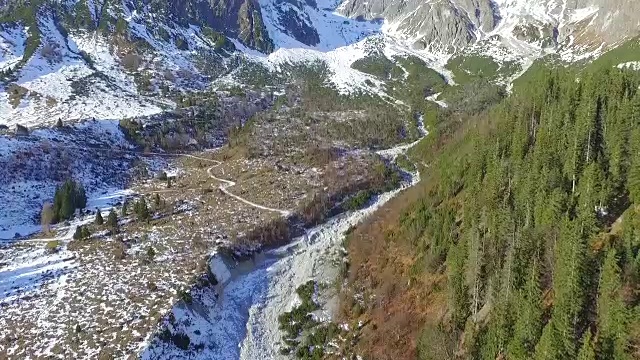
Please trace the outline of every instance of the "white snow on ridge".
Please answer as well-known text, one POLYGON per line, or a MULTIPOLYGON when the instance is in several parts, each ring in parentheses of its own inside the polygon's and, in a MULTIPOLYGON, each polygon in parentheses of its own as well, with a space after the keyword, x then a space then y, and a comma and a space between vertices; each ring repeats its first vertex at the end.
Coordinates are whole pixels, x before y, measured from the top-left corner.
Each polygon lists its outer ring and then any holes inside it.
POLYGON ((583 8, 572 11, 568 20, 570 23, 574 23, 583 21, 591 17, 596 16, 597 16, 599 10, 597 6, 593 6, 591 7, 583 8))
POLYGON ((618 65, 617 64, 617 68, 621 69, 640 70, 640 61, 634 61, 630 62, 622 63, 618 65))
POLYGON ((265 27, 277 48, 314 49, 325 52, 359 42, 368 36, 380 33, 381 26, 378 22, 360 21, 345 17, 335 11, 337 4, 334 0, 317 0, 317 8, 310 6, 304 1, 300 1, 301 9, 289 3, 272 0, 265 0, 260 2, 265 27), (290 35, 286 29, 280 25, 280 15, 287 10, 295 12, 305 19, 308 26, 316 30, 319 37, 319 43, 311 46, 303 44, 290 35))
POLYGON ((25 28, 21 26, 17 26, 13 28, 5 27, 4 30, 1 26, 0 37, 0 71, 11 67, 17 63, 22 59, 24 53, 26 38, 27 40, 28 35, 25 28))
POLYGON ((0 124, 10 125, 19 124, 31 127, 46 124, 52 126, 59 118, 66 122, 93 118, 104 119, 116 119, 156 114, 163 111, 162 107, 170 105, 138 95, 136 85, 132 77, 126 74, 109 51, 109 45, 100 38, 91 36, 68 36, 68 49, 65 41, 50 19, 42 23, 47 30, 41 46, 20 72, 20 77, 16 83, 27 91, 18 107, 12 106, 8 100, 10 96, 8 89, 0 87, 0 124), (83 59, 76 53, 83 50, 93 58, 96 67, 105 77, 94 76, 95 71, 87 66, 83 59), (74 87, 73 82, 78 82, 79 86, 74 87))
POLYGON ((322 61, 327 65, 332 74, 330 80, 336 89, 342 93, 348 94, 360 90, 368 90, 372 89, 371 83, 381 86, 381 82, 374 77, 351 68, 351 64, 357 60, 366 56, 367 52, 364 47, 364 41, 348 46, 341 47, 328 52, 322 52, 317 50, 305 49, 286 49, 282 48, 277 50, 266 58, 265 64, 276 68, 282 63, 295 64, 300 63, 309 64, 315 61, 322 61))

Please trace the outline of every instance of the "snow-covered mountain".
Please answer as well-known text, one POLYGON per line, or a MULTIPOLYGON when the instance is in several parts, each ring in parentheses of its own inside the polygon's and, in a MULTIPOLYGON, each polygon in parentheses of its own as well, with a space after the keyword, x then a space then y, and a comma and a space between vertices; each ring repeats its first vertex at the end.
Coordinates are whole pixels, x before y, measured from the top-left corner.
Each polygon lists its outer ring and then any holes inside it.
POLYGON ((577 45, 593 48, 605 43, 610 45, 637 34, 639 21, 637 13, 640 8, 640 3, 632 0, 542 0, 538 1, 516 0, 457 0, 443 1, 439 0, 417 1, 373 1, 347 0, 340 5, 339 11, 347 16, 354 17, 360 16, 366 19, 385 19, 388 32, 410 39, 416 47, 451 52, 490 37, 497 37, 505 41, 520 40, 550 48, 577 45))
POLYGON ((434 0, 421 1, 351 0, 245 0, 219 1, 190 0, 186 1, 162 0, 129 1, 125 0, 39 0, 30 2, 5 1, 0 8, 0 124, 35 126, 54 123, 58 118, 71 121, 90 118, 114 119, 158 113, 174 107, 173 96, 182 90, 207 88, 213 80, 224 79, 248 58, 277 70, 282 63, 324 61, 332 73, 331 82, 340 89, 381 92, 380 80, 350 68, 353 62, 368 55, 374 49, 390 57, 410 54, 422 58, 431 67, 450 77, 443 69, 451 55, 473 51, 504 61, 517 61, 524 70, 534 59, 555 52, 568 61, 596 55, 637 35, 640 21, 640 3, 632 0, 434 0))

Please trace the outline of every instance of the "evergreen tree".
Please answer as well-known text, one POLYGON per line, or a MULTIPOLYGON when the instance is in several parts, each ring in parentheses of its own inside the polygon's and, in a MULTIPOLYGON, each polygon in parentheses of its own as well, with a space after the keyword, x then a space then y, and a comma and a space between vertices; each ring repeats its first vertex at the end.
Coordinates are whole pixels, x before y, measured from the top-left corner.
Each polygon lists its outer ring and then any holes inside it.
POLYGON ((118 229, 118 218, 116 213, 113 207, 109 213, 107 220, 107 226, 114 231, 117 231, 118 229))
POLYGON ((466 252, 464 246, 461 244, 456 245, 452 243, 447 258, 449 297, 449 305, 452 315, 452 323, 456 329, 461 330, 464 328, 466 321, 470 314, 468 296, 468 288, 465 282, 464 267, 466 252))
MULTIPOLYGON (((627 182, 627 186, 629 193, 631 201, 636 204, 640 204, 640 148, 634 148, 631 158, 631 166, 628 177, 627 182)), ((640 129, 634 129, 634 136, 640 137, 640 129)))
POLYGON ((96 216, 94 221, 95 225, 102 226, 104 222, 103 217, 102 217, 100 209, 96 208, 96 216))
POLYGON ((598 341, 599 353, 602 358, 621 359, 628 358, 625 353, 627 344, 627 333, 626 324, 628 316, 625 306, 620 296, 621 283, 620 282, 620 271, 617 262, 616 252, 614 248, 608 251, 602 268, 598 294, 597 308, 598 320, 598 341))
POLYGON ((543 330, 539 341, 535 349, 535 360, 559 360, 564 359, 560 353, 562 345, 561 341, 552 321, 546 324, 543 330))
POLYGON ((72 180, 67 180, 63 185, 57 188, 55 193, 53 207, 54 216, 53 223, 70 219, 74 214, 76 209, 85 209, 87 200, 84 188, 72 180))
POLYGON ((123 202, 121 211, 121 215, 122 217, 126 217, 128 212, 129 200, 127 199, 126 198, 123 202))
POLYGON ((580 224, 564 219, 561 233, 561 240, 558 245, 553 283, 553 287, 555 298, 551 320, 560 342, 559 355, 565 358, 575 358, 577 349, 575 345, 577 341, 576 332, 584 302, 584 258, 585 246, 584 241, 580 234, 580 224))
POLYGON ((75 208, 72 197, 66 196, 62 198, 62 204, 60 209, 58 215, 60 219, 70 219, 74 214, 75 212, 75 208))
POLYGON ((150 218, 150 214, 146 201, 145 197, 143 195, 136 203, 134 207, 134 211, 137 217, 138 221, 148 221, 150 218))
POLYGON ((516 306, 518 315, 515 326, 513 337, 508 349, 509 355, 509 359, 531 359, 542 330, 543 313, 542 304, 542 294, 540 285, 539 272, 536 262, 534 261, 527 279, 524 289, 520 292, 516 306))
POLYGON ((592 339, 591 331, 588 329, 585 333, 582 339, 582 345, 578 353, 577 360, 596 360, 596 355, 593 344, 592 339))
POLYGON ((88 228, 89 227, 84 226, 86 227, 82 227, 82 232, 81 230, 82 238, 85 239, 90 238, 91 234, 88 228))
POLYGON ((84 187, 80 184, 78 184, 76 189, 74 202, 75 207, 82 210, 86 208, 87 202, 87 198, 84 187))
POLYGON ((81 240, 86 239, 91 236, 91 235, 87 227, 81 225, 77 227, 76 228, 73 237, 74 240, 81 240))

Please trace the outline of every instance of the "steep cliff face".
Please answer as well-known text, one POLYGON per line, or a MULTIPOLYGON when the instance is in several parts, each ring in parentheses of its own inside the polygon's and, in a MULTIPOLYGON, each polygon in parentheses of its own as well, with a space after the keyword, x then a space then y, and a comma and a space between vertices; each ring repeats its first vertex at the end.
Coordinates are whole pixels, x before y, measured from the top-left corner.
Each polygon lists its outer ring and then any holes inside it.
POLYGON ((398 33, 415 40, 417 46, 421 48, 430 47, 445 51, 451 51, 469 44, 479 38, 478 30, 488 32, 494 28, 498 20, 495 5, 489 0, 424 1, 417 0, 403 1, 373 1, 347 0, 341 4, 339 8, 340 12, 349 17, 363 17, 367 19, 384 19, 389 25, 389 30, 393 33, 398 33))
POLYGON ((33 2, 9 1, 0 8, 0 15, 5 23, 16 21, 24 21, 27 17, 34 23, 38 13, 45 11, 50 14, 69 31, 91 31, 98 30, 107 37, 120 34, 129 30, 135 34, 140 31, 159 36, 163 41, 167 37, 162 35, 177 27, 186 28, 193 26, 210 28, 230 38, 235 38, 248 47, 267 53, 273 51, 273 44, 265 28, 257 0, 188 0, 184 1, 172 0, 145 0, 141 1, 119 0, 78 0, 65 2, 38 0, 33 2))
POLYGON ((544 47, 567 45, 596 46, 603 43, 611 45, 638 34, 640 19, 640 2, 629 0, 550 0, 533 2, 524 0, 418 0, 398 1, 376 0, 369 1, 359 0, 347 0, 339 6, 339 11, 346 16, 369 19, 382 18, 387 22, 387 28, 390 32, 414 41, 416 47, 446 52, 454 51, 482 39, 497 35, 504 38, 514 38, 524 41, 538 43, 544 47))

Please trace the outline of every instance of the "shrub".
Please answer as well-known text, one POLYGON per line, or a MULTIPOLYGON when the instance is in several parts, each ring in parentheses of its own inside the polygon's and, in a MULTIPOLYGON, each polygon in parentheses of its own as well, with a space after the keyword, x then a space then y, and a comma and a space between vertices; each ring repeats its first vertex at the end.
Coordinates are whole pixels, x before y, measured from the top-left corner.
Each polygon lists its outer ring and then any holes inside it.
POLYGON ((81 225, 76 228, 73 237, 74 240, 81 240, 89 238, 91 234, 88 228, 84 226, 81 225))
POLYGON ((178 294, 179 299, 183 301, 187 304, 191 304, 193 300, 193 298, 191 294, 188 290, 180 290, 179 289, 178 294))
POLYGON ((156 253, 155 249, 151 246, 150 245, 147 249, 146 254, 149 259, 149 260, 153 260, 156 254, 156 253))
POLYGON ((353 196, 346 200, 343 204, 343 209, 352 211, 360 209, 365 206, 370 199, 373 194, 370 190, 361 190, 353 196))
POLYGON ((122 60, 122 64, 125 69, 129 71, 137 71, 139 67, 140 67, 142 62, 142 58, 138 55, 134 53, 130 53, 126 55, 125 55, 122 60))
POLYGON ((7 86, 7 91, 9 98, 9 102, 13 108, 17 108, 20 104, 23 98, 27 97, 29 90, 15 83, 12 83, 7 86))
POLYGON ((50 253, 54 253, 58 251, 60 246, 60 241, 56 240, 51 240, 53 241, 48 241, 45 246, 45 249, 50 253))
POLYGON ((57 45, 52 43, 47 43, 41 48, 40 53, 43 58, 50 62, 56 62, 61 60, 61 55, 57 48, 57 45))
POLYGON ((117 260, 121 260, 125 258, 126 256, 126 251, 124 243, 121 241, 115 241, 114 243, 113 254, 115 259, 117 260))

